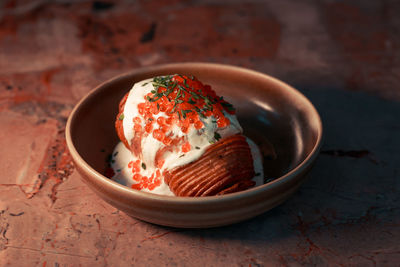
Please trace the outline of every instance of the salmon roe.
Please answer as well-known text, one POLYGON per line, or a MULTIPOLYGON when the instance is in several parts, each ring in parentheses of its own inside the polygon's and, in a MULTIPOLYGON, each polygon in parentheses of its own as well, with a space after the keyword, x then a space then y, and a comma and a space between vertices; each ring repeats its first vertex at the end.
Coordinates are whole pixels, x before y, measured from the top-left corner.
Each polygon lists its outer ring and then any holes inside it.
MULTIPOLYGON (((230 125, 230 120, 224 114, 224 112, 231 114, 235 113, 233 106, 221 97, 217 96, 214 90, 208 85, 204 85, 194 77, 176 74, 178 75, 174 75, 155 77, 152 82, 154 89, 144 97, 144 102, 138 104, 138 111, 141 117, 136 117, 133 119, 135 131, 141 131, 139 127, 142 120, 145 122, 144 131, 151 135, 156 139, 166 145, 172 144, 171 137, 168 136, 172 125, 177 125, 183 133, 188 133, 191 127, 199 130, 205 126, 202 120, 212 116, 218 128, 223 128, 230 125), (154 115, 158 115, 155 121, 154 115)), ((190 150, 190 145, 186 146, 182 145, 182 153, 184 148, 190 150)))
POLYGON ((141 175, 140 172, 140 168, 144 168, 145 170, 145 165, 139 160, 134 161, 130 161, 128 164, 128 168, 132 169, 132 180, 136 182, 130 187, 138 190, 147 189, 151 191, 155 189, 157 187, 161 185, 161 174, 160 170, 158 170, 149 177, 141 175))
POLYGON ((184 152, 185 153, 190 151, 191 147, 190 143, 188 142, 187 142, 183 144, 182 147, 182 152, 184 152))

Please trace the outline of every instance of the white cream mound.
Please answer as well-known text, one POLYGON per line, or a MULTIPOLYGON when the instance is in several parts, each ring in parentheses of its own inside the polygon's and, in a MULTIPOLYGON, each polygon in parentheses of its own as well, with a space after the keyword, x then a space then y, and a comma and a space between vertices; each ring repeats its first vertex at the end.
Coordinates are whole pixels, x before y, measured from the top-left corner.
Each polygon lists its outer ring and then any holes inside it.
MULTIPOLYGON (((201 130, 201 135, 195 127, 190 127, 188 133, 182 133, 181 128, 175 125, 169 130, 173 133, 172 137, 177 137, 186 136, 192 148, 198 147, 200 149, 192 149, 182 157, 182 153, 176 152, 169 153, 165 157, 165 162, 161 171, 184 165, 196 160, 204 153, 206 148, 210 145, 210 143, 213 139, 216 131, 222 138, 234 135, 243 131, 235 115, 232 115, 224 112, 224 114, 231 122, 229 126, 222 128, 218 128, 216 124, 212 122, 213 118, 212 116, 202 119, 204 126, 201 130)), ((152 79, 148 79, 143 81, 136 83, 130 91, 125 104, 123 123, 124 135, 130 146, 131 145, 131 141, 134 136, 134 124, 133 119, 140 116, 138 109, 138 104, 144 102, 144 97, 150 92, 155 89, 152 83, 152 79)), ((154 138, 151 133, 143 138, 141 143, 142 151, 141 159, 146 165, 149 170, 154 170, 155 168, 154 164, 157 151, 165 145, 163 143, 154 138)), ((166 113, 161 112, 154 116, 155 120, 166 113)), ((144 127, 144 123, 142 120, 142 127, 144 127)))
MULTIPOLYGON (((190 145, 192 149, 184 154, 180 149, 166 152, 163 157, 165 161, 161 169, 157 169, 155 163, 156 153, 165 146, 163 143, 154 138, 152 134, 144 135, 141 140, 141 145, 142 151, 138 157, 134 156, 121 142, 114 149, 111 165, 115 173, 112 179, 122 184, 130 187, 134 183, 132 169, 128 167, 128 162, 140 160, 147 168, 140 168, 140 175, 149 177, 158 170, 162 173, 166 170, 185 165, 200 158, 211 144, 215 142, 215 136, 216 132, 222 139, 243 132, 242 128, 239 123, 235 115, 232 115, 224 111, 224 116, 230 120, 230 124, 222 128, 218 127, 212 115, 206 118, 201 118, 204 127, 199 130, 192 126, 189 129, 187 133, 183 133, 180 127, 173 125, 168 133, 173 138, 184 137, 190 145)), ((124 135, 130 146, 134 135, 134 118, 141 116, 138 109, 138 104, 144 102, 146 95, 155 89, 152 83, 152 79, 147 79, 135 84, 128 94, 123 113, 123 122, 124 135)), ((263 177, 262 158, 259 150, 257 146, 254 142, 247 138, 252 154, 256 176, 252 179, 256 182, 256 186, 263 184, 263 177)), ((164 195, 174 195, 166 184, 162 178, 161 185, 151 190, 145 188, 140 190, 147 192, 164 195)), ((155 121, 159 117, 165 115, 165 112, 160 112, 154 116, 155 121)), ((145 126, 143 120, 141 127, 145 126)))

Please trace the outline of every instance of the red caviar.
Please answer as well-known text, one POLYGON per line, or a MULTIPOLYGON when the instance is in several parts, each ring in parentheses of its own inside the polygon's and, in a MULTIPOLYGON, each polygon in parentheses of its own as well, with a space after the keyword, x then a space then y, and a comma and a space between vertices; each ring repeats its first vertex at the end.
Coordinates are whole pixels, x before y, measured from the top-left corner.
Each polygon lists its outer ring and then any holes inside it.
POLYGON ((204 125, 201 121, 197 121, 194 123, 194 127, 197 129, 201 129, 204 125))
POLYGON ((158 129, 157 129, 153 131, 153 137, 159 141, 162 142, 165 136, 164 132, 162 130, 158 129))
POLYGON ((155 189, 157 187, 161 185, 161 175, 160 170, 158 170, 149 177, 141 175, 140 172, 140 166, 145 169, 145 165, 139 160, 134 161, 130 161, 128 164, 128 168, 132 169, 133 176, 132 174, 132 180, 136 182, 135 184, 132 184, 131 188, 139 190, 144 189, 148 189, 151 191, 155 189))
MULTIPOLYGON (((155 89, 144 96, 145 102, 138 104, 139 115, 142 115, 146 123, 145 130, 148 134, 152 133, 154 138, 164 143, 165 134, 169 132, 171 128, 165 125, 170 125, 177 124, 183 133, 187 133, 193 125, 197 130, 201 129, 204 125, 200 118, 206 119, 212 115, 218 128, 227 127, 230 123, 229 119, 225 117, 223 111, 231 114, 235 113, 232 105, 225 101, 222 97, 218 97, 213 89, 208 85, 204 85, 194 77, 190 77, 182 75, 174 75, 168 76, 155 77, 152 82, 155 89), (161 111, 162 113, 156 120, 158 126, 153 125, 154 119, 153 115, 158 115, 161 111), (164 135, 157 131, 159 130, 163 131, 164 135)), ((138 123, 140 119, 135 118, 133 122, 138 123)))
POLYGON ((182 147, 182 152, 186 153, 190 151, 191 147, 190 143, 188 142, 187 142, 183 144, 182 147))
POLYGON ((141 118, 137 116, 137 117, 134 118, 133 121, 135 124, 140 124, 141 122, 141 118))
POLYGON ((147 133, 151 133, 153 129, 153 125, 151 124, 146 124, 145 129, 145 130, 147 133))

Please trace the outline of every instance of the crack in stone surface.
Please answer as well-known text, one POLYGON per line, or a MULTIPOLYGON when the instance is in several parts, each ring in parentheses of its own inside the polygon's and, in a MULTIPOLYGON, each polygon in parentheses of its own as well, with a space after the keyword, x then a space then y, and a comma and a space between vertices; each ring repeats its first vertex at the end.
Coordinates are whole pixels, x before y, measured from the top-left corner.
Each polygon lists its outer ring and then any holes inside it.
POLYGON ((54 183, 51 188, 51 192, 49 196, 53 204, 54 204, 57 199, 57 190, 58 186, 66 180, 73 172, 74 168, 71 157, 68 151, 66 146, 66 142, 64 136, 64 130, 59 131, 58 135, 50 144, 47 152, 42 164, 42 168, 39 174, 39 180, 40 182, 37 190, 32 193, 31 197, 39 191, 43 186, 46 182, 53 181, 54 183))
POLYGON ((154 235, 144 238, 146 239, 141 240, 141 243, 145 242, 145 241, 157 239, 170 234, 177 232, 182 232, 185 230, 179 229, 175 230, 169 231, 156 235, 154 235))
POLYGON ((6 235, 6 234, 9 229, 10 225, 5 215, 6 211, 8 211, 8 208, 5 209, 0 211, 0 251, 6 249, 7 246, 9 242, 9 240, 6 235))
POLYGON ((338 157, 342 157, 359 158, 363 158, 365 157, 375 164, 378 164, 379 162, 373 155, 369 150, 349 150, 340 149, 336 149, 332 150, 322 150, 319 154, 333 156, 338 157))
POLYGON ((28 250, 36 252, 52 254, 59 255, 71 256, 76 257, 89 258, 93 258, 92 256, 76 254, 60 252, 56 251, 51 251, 47 250, 37 249, 33 248, 25 247, 14 246, 6 245, 7 248, 19 249, 24 250, 28 250))
POLYGON ((57 132, 49 144, 37 172, 37 177, 32 184, 26 185, 18 185, 32 188, 27 192, 21 188, 27 198, 31 198, 39 192, 43 188, 44 184, 50 181, 54 181, 49 196, 53 204, 57 199, 57 187, 71 175, 74 169, 71 157, 66 146, 65 134, 66 114, 72 109, 71 105, 53 101, 33 99, 33 100, 28 97, 28 101, 9 103, 10 110, 25 116, 36 116, 37 124, 46 123, 48 119, 55 119, 56 121, 57 132))

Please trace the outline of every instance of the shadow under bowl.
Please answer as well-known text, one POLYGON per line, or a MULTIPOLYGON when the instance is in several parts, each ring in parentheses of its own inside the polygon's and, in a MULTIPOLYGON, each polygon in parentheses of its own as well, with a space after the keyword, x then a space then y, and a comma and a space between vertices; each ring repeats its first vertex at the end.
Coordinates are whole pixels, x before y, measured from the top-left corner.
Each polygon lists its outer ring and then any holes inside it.
POLYGON ((246 69, 226 65, 207 63, 175 63, 137 69, 107 81, 95 88, 76 105, 69 117, 66 128, 67 144, 76 168, 85 183, 99 196, 113 206, 133 217, 156 224, 175 227, 196 228, 213 227, 235 223, 258 215, 280 204, 296 191, 305 178, 305 174, 310 170, 318 154, 322 139, 322 125, 319 115, 310 101, 299 92, 283 82, 264 74, 246 69), (210 84, 212 88, 235 106, 238 118, 244 129, 244 134, 257 143, 262 151, 267 151, 272 144, 276 152, 276 158, 264 157, 264 168, 266 184, 245 191, 219 196, 201 197, 197 198, 164 196, 138 191, 114 182, 103 175, 106 167, 106 156, 111 153, 118 142, 114 124, 119 102, 126 92, 130 90, 134 83, 151 77, 176 73, 195 76, 205 84, 210 84))

